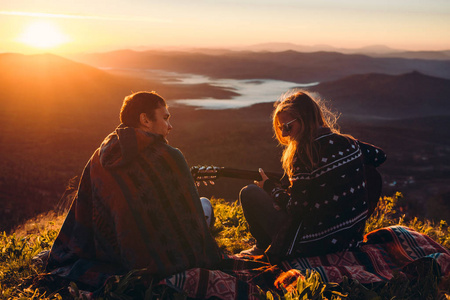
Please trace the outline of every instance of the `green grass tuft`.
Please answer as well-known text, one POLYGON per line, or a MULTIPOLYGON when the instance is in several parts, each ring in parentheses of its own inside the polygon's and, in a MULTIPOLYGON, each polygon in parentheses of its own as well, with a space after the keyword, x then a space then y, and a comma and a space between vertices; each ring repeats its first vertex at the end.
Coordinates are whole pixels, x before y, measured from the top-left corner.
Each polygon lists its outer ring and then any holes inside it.
POLYGON ((227 254, 234 254, 251 247, 255 243, 255 239, 251 235, 248 228, 248 225, 244 217, 242 208, 238 203, 238 201, 231 203, 226 202, 222 199, 216 199, 212 198, 211 202, 213 206, 216 219, 212 233, 222 251, 227 254))

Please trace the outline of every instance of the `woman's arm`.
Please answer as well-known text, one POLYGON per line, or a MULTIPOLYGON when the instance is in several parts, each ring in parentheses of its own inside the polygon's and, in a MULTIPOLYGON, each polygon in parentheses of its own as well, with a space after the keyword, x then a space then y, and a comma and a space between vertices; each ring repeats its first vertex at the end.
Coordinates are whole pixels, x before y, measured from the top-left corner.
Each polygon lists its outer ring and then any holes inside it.
MULTIPOLYGON (((289 191, 281 186, 276 184, 275 182, 269 179, 266 180, 263 185, 263 189, 269 194, 277 205, 283 209, 290 211, 298 207, 300 202, 302 205, 300 209, 303 213, 309 210, 310 204, 308 200, 309 196, 309 190, 310 180, 305 180, 300 177, 302 176, 294 176, 291 187, 290 187, 289 191)), ((309 173, 305 174, 307 178, 311 178, 309 173)))
POLYGON ((360 146, 364 161, 364 164, 369 165, 373 165, 371 166, 377 167, 384 163, 386 159, 386 155, 384 151, 380 148, 370 144, 359 141, 358 142, 359 146, 360 146))

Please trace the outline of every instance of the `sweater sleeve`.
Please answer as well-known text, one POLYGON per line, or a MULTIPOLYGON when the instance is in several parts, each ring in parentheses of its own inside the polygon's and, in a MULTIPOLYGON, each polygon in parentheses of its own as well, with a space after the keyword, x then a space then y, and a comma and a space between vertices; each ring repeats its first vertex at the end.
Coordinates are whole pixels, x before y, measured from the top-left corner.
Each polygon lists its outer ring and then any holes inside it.
POLYGON ((290 194, 287 191, 287 190, 276 184, 273 180, 269 179, 265 181, 263 188, 272 198, 274 202, 278 204, 280 207, 285 208, 290 198, 290 194))
POLYGON ((311 206, 309 199, 311 193, 310 190, 310 180, 304 179, 300 176, 294 176, 291 186, 289 190, 283 188, 277 185, 272 181, 270 179, 265 182, 264 186, 264 190, 271 195, 272 199, 281 207, 290 212, 294 210, 304 212, 309 210, 311 206))
POLYGON ((364 164, 369 165, 373 165, 371 166, 377 167, 384 163, 387 157, 386 156, 385 152, 380 148, 370 144, 359 141, 358 142, 359 146, 360 146, 364 161, 364 164))

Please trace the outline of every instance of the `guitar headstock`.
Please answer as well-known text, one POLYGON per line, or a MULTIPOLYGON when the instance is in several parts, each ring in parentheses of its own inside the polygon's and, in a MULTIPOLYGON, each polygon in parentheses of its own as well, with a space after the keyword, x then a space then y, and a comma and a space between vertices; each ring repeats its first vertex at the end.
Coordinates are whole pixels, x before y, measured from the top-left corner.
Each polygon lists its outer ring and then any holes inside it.
POLYGON ((206 186, 209 182, 212 185, 214 185, 214 181, 219 177, 219 172, 222 168, 221 167, 211 166, 194 166, 189 169, 190 170, 195 182, 196 182, 198 186, 200 182, 203 182, 206 186))

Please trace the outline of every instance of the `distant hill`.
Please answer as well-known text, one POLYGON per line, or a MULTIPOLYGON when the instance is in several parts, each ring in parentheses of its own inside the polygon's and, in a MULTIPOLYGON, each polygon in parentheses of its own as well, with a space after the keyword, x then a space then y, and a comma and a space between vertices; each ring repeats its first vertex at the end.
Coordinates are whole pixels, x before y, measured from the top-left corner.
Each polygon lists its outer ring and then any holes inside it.
POLYGON ((375 57, 388 57, 401 58, 414 59, 437 60, 450 60, 450 51, 448 50, 446 51, 411 51, 397 52, 381 53, 383 54, 377 53, 369 54, 367 55, 371 55, 375 57))
POLYGON ((169 100, 184 98, 199 98, 206 97, 229 98, 237 94, 235 92, 205 84, 190 87, 174 84, 168 85, 156 80, 150 80, 143 78, 133 78, 121 75, 115 75, 86 64, 80 63, 58 56, 50 54, 33 55, 11 54, 0 54, 0 99, 4 110, 10 109, 24 111, 51 111, 56 112, 73 110, 84 111, 91 109, 108 110, 113 106, 116 113, 120 107, 123 97, 134 91, 145 90, 155 90, 169 100))
POLYGON ((299 52, 319 52, 323 51, 330 52, 336 52, 346 54, 360 54, 375 57, 391 57, 413 59, 440 60, 450 60, 450 50, 434 51, 407 51, 399 49, 395 49, 382 45, 374 45, 358 48, 340 48, 327 45, 320 45, 308 46, 289 43, 264 43, 262 44, 258 44, 245 47, 233 48, 234 50, 245 51, 253 51, 262 52, 266 51, 277 52, 281 52, 291 50, 299 52))
POLYGON ((240 52, 244 51, 259 52, 278 52, 291 51, 311 53, 316 52, 335 52, 345 54, 360 54, 375 57, 388 57, 412 59, 439 60, 450 60, 450 50, 435 50, 409 51, 401 49, 396 49, 383 45, 373 45, 357 48, 346 48, 334 47, 326 44, 310 45, 303 45, 291 43, 284 43, 271 42, 265 43, 244 46, 239 46, 227 48, 212 48, 180 47, 134 47, 133 50, 138 51, 156 51, 183 52, 200 53, 218 55, 225 54, 231 52, 240 52))
POLYGON ((42 111, 67 111, 100 108, 104 105, 111 105, 115 99, 116 107, 123 96, 123 87, 117 78, 94 67, 79 63, 51 54, 36 55, 2 54, 0 58, 0 98, 4 109, 11 109, 23 111, 33 111, 38 114, 42 111), (118 96, 114 97, 115 92, 118 96))
POLYGON ((371 74, 355 75, 347 77, 334 81, 326 82, 310 88, 309 90, 318 92, 325 100, 330 100, 335 109, 338 109, 346 118, 350 115, 367 118, 404 119, 402 118, 421 117, 443 115, 450 115, 450 80, 425 75, 418 72, 413 72, 399 75, 371 74))
POLYGON ((299 52, 319 52, 323 51, 332 52, 337 52, 347 54, 363 54, 367 55, 376 53, 381 55, 383 54, 399 52, 403 52, 403 50, 399 50, 388 47, 384 45, 372 45, 364 47, 358 48, 341 48, 323 44, 309 46, 290 43, 261 43, 263 44, 249 45, 251 46, 237 48, 242 51, 248 50, 253 51, 268 51, 279 52, 291 50, 299 52))
POLYGON ((205 75, 216 78, 255 79, 275 79, 302 83, 321 82, 339 79, 346 76, 358 74, 377 73, 395 75, 416 71, 428 75, 450 79, 450 60, 444 61, 416 59, 372 57, 358 54, 345 54, 334 52, 318 52, 306 53, 293 51, 271 52, 234 51, 213 53, 181 51, 145 51, 139 52, 127 50, 113 52, 77 55, 71 58, 78 61, 98 67, 149 69, 158 69, 170 71, 205 75))

